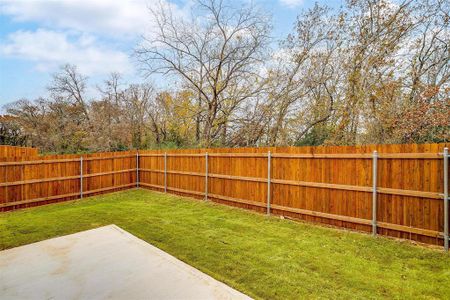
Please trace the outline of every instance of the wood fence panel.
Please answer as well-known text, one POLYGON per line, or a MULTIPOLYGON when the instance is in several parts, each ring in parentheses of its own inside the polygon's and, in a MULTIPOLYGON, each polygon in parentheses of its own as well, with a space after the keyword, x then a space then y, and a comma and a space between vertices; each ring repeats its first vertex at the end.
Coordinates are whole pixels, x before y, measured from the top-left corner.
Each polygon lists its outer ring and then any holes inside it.
MULTIPOLYGON (((164 158, 161 156, 145 156, 146 151, 140 151, 139 162, 139 180, 143 187, 147 184, 146 188, 153 189, 161 192, 164 188, 164 158), (153 187, 147 186, 152 185, 153 187)), ((150 152, 154 155, 163 155, 155 151, 150 152)))
POLYGON ((37 156, 38 154, 38 150, 37 148, 25 147, 14 146, 4 145, 0 145, 0 158, 13 157, 22 157, 37 156))
POLYGON ((6 157, 0 158, 0 211, 4 211, 41 205, 80 198, 81 194, 80 173, 80 160, 83 155, 83 195, 88 196, 129 188, 136 185, 136 152, 105 153, 82 155, 53 155, 24 157, 6 157), (117 171, 121 173, 112 173, 117 171))

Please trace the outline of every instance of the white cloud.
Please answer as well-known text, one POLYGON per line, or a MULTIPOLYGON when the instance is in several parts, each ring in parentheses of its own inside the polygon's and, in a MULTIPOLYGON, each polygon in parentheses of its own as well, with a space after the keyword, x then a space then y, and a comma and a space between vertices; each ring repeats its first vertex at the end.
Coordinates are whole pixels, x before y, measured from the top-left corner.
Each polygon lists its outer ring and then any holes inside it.
POLYGON ((170 6, 175 16, 183 16, 187 6, 180 8, 167 0, 0 0, 0 16, 3 15, 17 23, 32 23, 37 29, 25 31, 21 30, 10 33, 6 39, 0 42, 0 55, 18 58, 34 62, 37 69, 46 72, 52 70, 57 65, 68 63, 77 65, 79 69, 87 74, 105 74, 111 71, 126 73, 132 71, 132 65, 128 53, 135 46, 138 39, 141 35, 151 36, 152 29, 155 25, 155 21, 149 9, 157 5, 170 6))
POLYGON ((290 8, 293 8, 299 6, 303 4, 303 0, 280 0, 280 2, 281 4, 290 8))
POLYGON ((0 44, 0 55, 18 58, 31 61, 35 63, 38 70, 47 72, 53 70, 60 65, 68 63, 77 65, 80 71, 87 75, 106 74, 112 72, 128 73, 132 70, 132 66, 129 57, 126 53, 112 49, 104 45, 100 46, 96 39, 93 36, 85 34, 76 34, 65 32, 61 32, 42 29, 34 31, 17 31, 10 34, 5 41, 0 44))
MULTIPOLYGON (((70 29, 84 32, 95 33, 117 37, 120 36, 128 36, 135 37, 145 32, 154 25, 154 21, 149 11, 149 7, 158 5, 159 0, 57 0, 41 0, 37 1, 29 0, 0 0, 0 14, 7 15, 17 22, 36 22, 46 27, 55 28, 70 29)), ((177 6, 165 0, 161 0, 162 5, 170 5, 174 11, 181 13, 177 6)))

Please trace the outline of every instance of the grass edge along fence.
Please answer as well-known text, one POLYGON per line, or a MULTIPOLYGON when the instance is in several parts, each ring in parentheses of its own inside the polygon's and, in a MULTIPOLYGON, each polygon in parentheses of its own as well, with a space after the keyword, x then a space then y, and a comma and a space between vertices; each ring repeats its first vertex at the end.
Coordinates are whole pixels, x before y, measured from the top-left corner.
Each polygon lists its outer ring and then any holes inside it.
MULTIPOLYGON (((169 151, 147 150, 137 152, 98 154, 66 158, 16 161, 24 165, 30 164, 79 163, 78 175, 38 178, 12 182, 17 185, 58 183, 66 180, 79 182, 73 186, 79 193, 53 195, 49 197, 10 202, 1 199, 0 208, 13 209, 36 204, 44 204, 54 201, 81 198, 85 195, 91 195, 134 187, 141 187, 195 197, 272 214, 329 224, 335 226, 364 231, 418 241, 425 243, 441 245, 448 249, 449 214, 448 201, 448 155, 447 144, 429 144, 425 145, 373 145, 350 147, 294 147, 173 150, 169 151), (88 178, 105 181, 98 188, 87 182, 88 178), (113 180, 116 175, 125 175, 125 180, 113 180), (100 163, 104 167, 96 168, 92 165, 100 163), (84 166, 89 161, 91 166, 84 166)), ((13 166, 15 162, 1 162, 0 168, 13 166)), ((0 183, 0 188, 8 188, 11 183, 0 183)))

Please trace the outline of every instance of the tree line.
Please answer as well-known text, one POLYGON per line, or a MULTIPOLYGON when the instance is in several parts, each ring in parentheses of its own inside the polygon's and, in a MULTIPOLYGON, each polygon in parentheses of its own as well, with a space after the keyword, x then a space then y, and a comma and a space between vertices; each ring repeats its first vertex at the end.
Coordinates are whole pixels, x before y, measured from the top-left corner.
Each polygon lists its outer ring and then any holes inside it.
POLYGON ((318 4, 300 13, 289 35, 278 42, 272 35, 272 25, 269 13, 249 3, 233 6, 222 0, 199 0, 192 7, 190 15, 181 17, 163 2, 149 11, 156 23, 152 31, 142 37, 133 55, 143 75, 150 78, 156 74, 174 85, 169 89, 162 89, 151 83, 125 85, 120 74, 113 73, 97 88, 99 96, 91 100, 87 94, 89 79, 78 72, 76 66, 68 64, 55 73, 48 87, 49 96, 31 101, 23 99, 5 106, 6 114, 0 118, 0 143, 38 147, 49 152, 109 151, 135 148, 288 145, 349 145, 375 143, 417 143, 449 141, 450 129, 450 57, 449 2, 442 0, 409 0, 398 2, 383 0, 350 0, 341 8, 332 8, 318 4))

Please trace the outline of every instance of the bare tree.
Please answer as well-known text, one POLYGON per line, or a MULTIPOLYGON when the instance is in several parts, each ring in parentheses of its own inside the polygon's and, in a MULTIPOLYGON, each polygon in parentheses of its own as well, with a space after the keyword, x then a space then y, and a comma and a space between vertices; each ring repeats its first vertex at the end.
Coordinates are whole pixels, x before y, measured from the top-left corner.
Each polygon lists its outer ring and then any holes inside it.
POLYGON ((342 26, 339 22, 340 16, 333 16, 328 8, 317 5, 298 17, 295 27, 295 31, 291 34, 281 43, 280 48, 274 60, 275 65, 269 71, 270 93, 270 100, 272 104, 274 113, 272 119, 268 142, 270 145, 289 144, 300 139, 313 127, 328 120, 334 110, 335 95, 336 91, 335 85, 339 77, 339 40, 342 34, 342 26))
POLYGON ((263 14, 253 6, 246 6, 235 8, 225 4, 220 0, 206 0, 197 2, 192 9, 192 16, 188 19, 179 16, 175 17, 170 9, 161 4, 157 10, 151 10, 157 22, 158 30, 153 35, 144 39, 142 44, 136 51, 137 57, 149 74, 160 73, 167 75, 174 75, 182 79, 197 95, 198 110, 197 121, 197 132, 202 131, 202 138, 204 145, 209 146, 218 136, 220 132, 225 133, 231 115, 243 101, 258 94, 264 82, 260 75, 260 70, 269 41, 270 24, 267 16, 263 14), (200 120, 204 122, 201 130, 200 120))
POLYGON ((60 72, 53 74, 53 79, 52 83, 47 87, 53 97, 58 100, 67 101, 74 104, 78 105, 83 112, 85 119, 89 122, 88 104, 87 99, 85 99, 87 77, 80 74, 77 70, 76 66, 68 64, 62 66, 60 72))
POLYGON ((143 147, 146 124, 149 122, 149 112, 154 102, 156 96, 154 87, 149 84, 132 84, 125 90, 124 105, 124 111, 127 124, 132 136, 131 140, 133 148, 139 149, 143 147))

